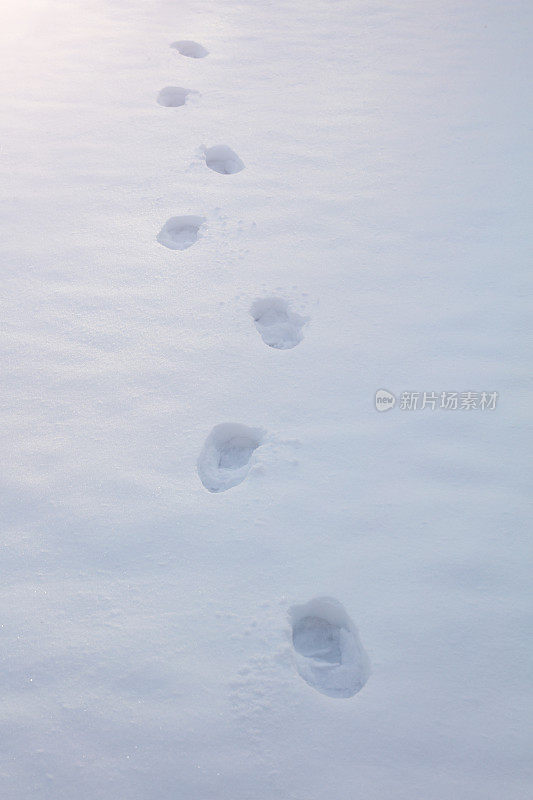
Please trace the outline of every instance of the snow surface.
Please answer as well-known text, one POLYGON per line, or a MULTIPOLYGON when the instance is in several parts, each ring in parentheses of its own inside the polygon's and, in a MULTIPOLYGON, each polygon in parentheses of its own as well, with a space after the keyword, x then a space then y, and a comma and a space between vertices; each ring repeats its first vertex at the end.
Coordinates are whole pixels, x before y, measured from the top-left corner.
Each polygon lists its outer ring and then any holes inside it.
POLYGON ((0 797, 5 800, 513 800, 531 798, 528 495, 530 393, 527 313, 531 16, 530 0, 406 0, 400 3, 345 0, 4 0, 1 38, 4 129, 0 199, 3 221, 2 475, 0 797), (326 697, 299 674, 289 610, 327 596, 339 602, 356 630, 372 668, 365 686, 351 698, 326 697), (197 462, 214 426, 227 423, 268 432, 251 454, 225 453, 223 469, 247 469, 243 481, 223 491, 208 491, 198 475, 197 462), (375 411, 373 394, 378 390, 499 391, 498 407, 492 412, 375 411), (298 347, 274 348, 258 334, 250 309, 258 298, 277 297, 309 321, 298 347), (202 229, 186 249, 171 249, 156 240, 167 220, 199 217, 202 229), (246 168, 227 178, 206 167, 205 147, 228 142, 246 168), (188 87, 187 103, 171 109, 156 102, 161 87, 188 87), (183 57, 170 44, 193 41, 209 52, 204 58, 183 57))

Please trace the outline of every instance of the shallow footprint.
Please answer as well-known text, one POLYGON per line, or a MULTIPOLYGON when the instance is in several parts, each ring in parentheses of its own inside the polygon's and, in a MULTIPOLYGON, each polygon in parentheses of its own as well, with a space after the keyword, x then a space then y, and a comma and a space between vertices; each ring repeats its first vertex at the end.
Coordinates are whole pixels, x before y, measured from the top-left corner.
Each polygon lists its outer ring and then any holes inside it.
POLYGON ((308 320, 291 311, 287 302, 279 297, 273 296, 257 300, 253 303, 250 312, 255 322, 256 327, 265 343, 269 346, 278 349, 292 349, 303 340, 302 328, 308 320))
POLYGON ((166 107, 177 107, 185 105, 188 97, 194 93, 190 90, 182 87, 168 86, 160 90, 156 98, 159 105, 166 107))
POLYGON ((301 677, 311 686, 322 694, 336 698, 349 698, 361 690, 369 677, 369 661, 359 639, 356 628, 341 604, 333 598, 324 597, 314 599, 303 605, 291 607, 289 614, 292 625, 292 639, 297 670, 301 677))
POLYGON ((177 216, 169 219, 164 225, 157 236, 157 241, 161 244, 170 249, 177 250, 183 250, 188 248, 194 244, 199 238, 199 231, 202 225, 206 222, 205 218, 198 216, 177 216))
POLYGON ((192 58, 203 58, 208 55, 209 51, 200 44, 196 42, 188 40, 183 40, 172 43, 169 47, 176 49, 181 55, 192 58))
POLYGON ((251 428, 241 424, 233 423, 223 423, 214 427, 207 439, 199 458, 197 467, 199 476, 205 488, 212 492, 221 492, 240 484, 246 477, 251 467, 251 455, 263 443, 264 431, 258 428, 251 428))
POLYGON ((244 164, 237 154, 230 148, 225 145, 216 145, 205 150, 205 158, 207 166, 214 171, 223 174, 236 174, 244 169, 244 164))

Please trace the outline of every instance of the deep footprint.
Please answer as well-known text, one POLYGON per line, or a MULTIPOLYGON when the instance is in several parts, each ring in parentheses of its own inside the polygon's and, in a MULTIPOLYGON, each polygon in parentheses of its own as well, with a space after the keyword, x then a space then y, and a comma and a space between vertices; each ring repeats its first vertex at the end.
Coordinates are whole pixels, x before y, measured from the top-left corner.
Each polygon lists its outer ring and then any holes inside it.
POLYGON ((224 423, 215 426, 206 441, 199 458, 197 467, 199 476, 205 488, 212 492, 223 492, 241 483, 246 477, 251 467, 251 460, 253 452, 262 444, 264 434, 263 430, 235 423, 224 423))
POLYGON ((292 349, 301 342, 303 338, 302 328, 306 324, 307 319, 291 311, 287 302, 283 298, 273 296, 262 299, 257 299, 253 304, 250 312, 254 320, 255 325, 263 340, 268 346, 278 349, 292 349))
POLYGON ((359 639, 356 628, 341 604, 336 599, 324 597, 314 599, 304 605, 291 607, 289 614, 292 625, 292 639, 297 670, 303 680, 320 693, 335 698, 349 698, 361 690, 369 677, 369 661, 359 639))
POLYGON ((198 216, 177 216, 169 219, 164 225, 157 236, 157 241, 161 244, 170 249, 177 250, 183 250, 192 246, 199 239, 199 231, 202 225, 206 222, 205 218, 198 216))
POLYGON ((225 145, 216 145, 205 150, 205 158, 207 166, 212 170, 221 174, 236 174, 244 169, 244 164, 237 154, 230 148, 225 145))
POLYGON ((196 42, 187 40, 173 42, 169 47, 176 49, 181 55, 192 58, 205 58, 210 52, 200 44, 196 42))
POLYGON ((156 98, 159 105, 166 107, 179 107, 185 105, 190 95, 198 94, 182 87, 167 86, 160 90, 156 98))

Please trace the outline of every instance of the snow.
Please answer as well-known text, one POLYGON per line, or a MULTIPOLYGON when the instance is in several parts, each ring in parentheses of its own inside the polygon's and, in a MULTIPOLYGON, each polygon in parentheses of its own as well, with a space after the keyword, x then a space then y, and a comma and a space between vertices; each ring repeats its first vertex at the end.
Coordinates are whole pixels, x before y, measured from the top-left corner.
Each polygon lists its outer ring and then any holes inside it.
POLYGON ((4 0, 1 40, 4 126, 0 203, 4 222, 2 312, 2 625, 1 800, 274 800, 450 800, 521 800, 531 796, 528 496, 530 389, 526 305, 528 259, 530 3, 325 0, 180 0, 4 0), (295 649, 292 611, 310 604, 313 629, 331 625, 330 672, 343 652, 368 656, 369 670, 355 669, 362 688, 350 697, 329 697, 316 682, 317 664, 295 649), (494 411, 375 411, 374 395, 378 391, 498 391, 494 411), (279 298, 270 311, 307 320, 297 345, 272 344, 251 308, 265 298, 279 298), (266 433, 209 450, 217 487, 202 484, 201 455, 219 425, 266 433), (207 168, 206 150, 226 142, 246 167, 230 177, 207 168), (157 103, 162 86, 189 92, 180 106, 157 103), (344 625, 324 615, 324 597, 340 605, 344 625), (209 52, 203 57, 182 53, 173 43, 194 43, 209 52))

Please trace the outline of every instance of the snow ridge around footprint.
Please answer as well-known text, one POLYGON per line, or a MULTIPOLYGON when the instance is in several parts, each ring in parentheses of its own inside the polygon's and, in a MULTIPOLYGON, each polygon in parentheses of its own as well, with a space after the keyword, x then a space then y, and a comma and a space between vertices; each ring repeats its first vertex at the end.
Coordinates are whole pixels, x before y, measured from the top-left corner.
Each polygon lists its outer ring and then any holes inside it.
POLYGON ((185 250, 194 244, 199 239, 199 231, 201 227, 206 221, 205 217, 195 216, 177 216, 169 219, 163 226, 157 236, 157 241, 161 244, 170 249, 177 250, 185 250))
POLYGON ((215 145, 205 150, 205 158, 207 166, 212 170, 220 174, 228 175, 229 174, 235 174, 243 170, 245 165, 239 157, 231 148, 226 145, 215 145))
POLYGON ((356 628, 341 604, 333 598, 321 597, 312 600, 305 604, 292 607, 289 612, 292 629, 292 639, 296 667, 299 674, 309 685, 322 694, 335 698, 349 698, 361 690, 365 684, 370 674, 369 660, 361 644, 356 628))
POLYGON ((246 477, 252 465, 252 457, 254 452, 263 442, 265 432, 259 428, 253 428, 237 423, 223 423, 214 427, 207 439, 198 460, 198 474, 205 488, 214 493, 225 491, 241 483, 246 477))
POLYGON ((197 59, 206 57, 210 52, 200 44, 196 42, 188 40, 180 40, 182 41, 177 41, 171 44, 170 47, 177 50, 181 55, 188 57, 197 59))
POLYGON ((265 343, 269 346, 276 349, 292 349, 301 342, 303 338, 302 328, 306 324, 307 319, 290 310, 289 305, 283 298, 273 296, 255 300, 250 311, 257 329, 265 343))

